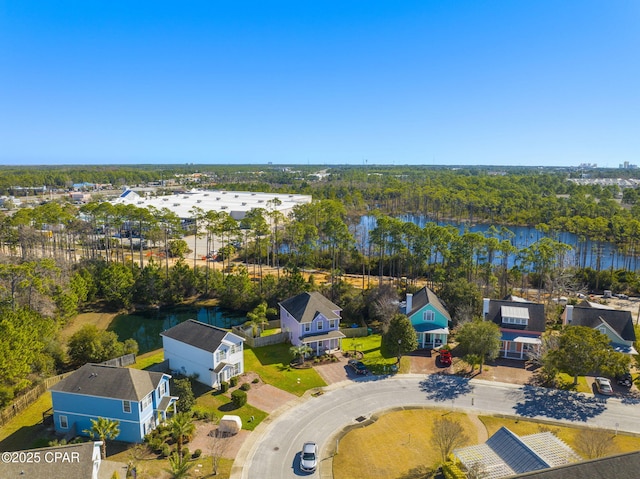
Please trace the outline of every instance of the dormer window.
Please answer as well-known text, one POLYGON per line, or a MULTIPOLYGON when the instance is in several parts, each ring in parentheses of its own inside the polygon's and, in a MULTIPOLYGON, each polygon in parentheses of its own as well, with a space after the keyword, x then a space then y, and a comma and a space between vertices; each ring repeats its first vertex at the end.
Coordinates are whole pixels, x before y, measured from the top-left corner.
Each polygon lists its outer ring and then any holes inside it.
POLYGON ((423 320, 426 321, 434 321, 435 319, 435 315, 434 311, 430 310, 426 310, 428 311, 424 311, 423 316, 423 320))
POLYGON ((527 326, 529 318, 529 311, 527 308, 508 306, 502 306, 501 309, 502 324, 522 325, 527 326))

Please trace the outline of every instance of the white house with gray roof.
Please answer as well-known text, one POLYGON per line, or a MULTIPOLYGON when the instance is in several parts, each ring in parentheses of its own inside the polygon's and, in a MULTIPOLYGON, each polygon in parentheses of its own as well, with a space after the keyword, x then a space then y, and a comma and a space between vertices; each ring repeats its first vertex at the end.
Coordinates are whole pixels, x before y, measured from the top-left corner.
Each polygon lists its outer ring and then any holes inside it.
POLYGON ((169 361, 170 371, 188 376, 196 375, 196 380, 212 388, 219 387, 220 383, 228 381, 231 377, 243 374, 244 370, 243 338, 235 334, 220 328, 205 323, 190 319, 171 328, 161 333, 164 351, 164 358, 169 361))
POLYGON ((91 420, 101 417, 119 422, 120 435, 115 439, 126 442, 142 442, 145 435, 151 431, 171 413, 175 413, 175 403, 178 398, 170 395, 169 386, 170 375, 162 373, 88 363, 50 388, 53 407, 53 415, 56 432, 69 437, 88 434, 83 431, 92 429, 91 420))

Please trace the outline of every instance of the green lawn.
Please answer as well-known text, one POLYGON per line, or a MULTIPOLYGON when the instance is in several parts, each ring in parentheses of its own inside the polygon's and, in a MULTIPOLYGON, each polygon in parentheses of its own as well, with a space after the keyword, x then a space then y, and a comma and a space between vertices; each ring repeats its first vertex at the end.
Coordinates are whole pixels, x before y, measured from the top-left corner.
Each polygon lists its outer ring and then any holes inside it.
POLYGON ((0 451, 8 451, 26 449, 34 447, 42 447, 47 445, 48 440, 42 441, 42 437, 46 435, 46 428, 41 423, 43 418, 42 414, 52 407, 51 394, 48 391, 37 400, 0 429, 0 451))
MULTIPOLYGON (((351 351, 355 350, 363 353, 364 357, 362 361, 373 374, 382 374, 389 373, 392 366, 396 364, 397 359, 395 355, 383 355, 381 348, 382 335, 378 334, 373 334, 365 337, 347 338, 342 340, 342 349, 345 351, 351 351)), ((400 364, 400 373, 410 373, 410 363, 409 358, 403 357, 400 364)))
POLYGON ((263 420, 269 415, 267 413, 248 404, 240 408, 235 409, 231 401, 230 397, 216 391, 209 391, 197 397, 195 409, 203 411, 213 411, 219 419, 226 414, 231 414, 239 416, 242 421, 242 428, 251 431, 263 420))
POLYGON ((296 369, 289 366, 292 357, 289 351, 290 346, 285 344, 276 344, 276 345, 254 348, 245 347, 244 363, 245 371, 252 371, 257 373, 264 382, 296 395, 301 396, 306 391, 310 389, 326 386, 325 382, 313 368, 303 369, 296 369))
POLYGON ((133 368, 143 370, 153 365, 159 363, 163 362, 164 358, 164 353, 162 348, 142 354, 136 357, 136 363, 130 366, 133 368))

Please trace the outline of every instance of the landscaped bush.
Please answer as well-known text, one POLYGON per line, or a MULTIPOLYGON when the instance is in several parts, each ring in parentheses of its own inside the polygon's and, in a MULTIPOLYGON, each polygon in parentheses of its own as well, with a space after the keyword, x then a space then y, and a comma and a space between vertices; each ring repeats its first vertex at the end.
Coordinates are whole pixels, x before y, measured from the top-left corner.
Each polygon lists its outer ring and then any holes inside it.
POLYGON ((231 377, 229 381, 231 387, 236 387, 238 383, 238 377, 236 376, 232 377, 231 377))
POLYGON ((225 381, 220 384, 220 388, 223 393, 227 392, 229 389, 229 383, 225 381))
POLYGON ((171 449, 169 445, 165 443, 164 443, 161 448, 161 457, 165 458, 169 456, 171 453, 171 449))
POLYGON ((183 447, 181 451, 183 457, 188 458, 190 456, 190 452, 188 448, 187 447, 183 447))
POLYGON ((240 389, 244 391, 248 391, 250 388, 251 387, 249 383, 243 383, 240 387, 240 389))
POLYGON ((235 408, 239 408, 243 406, 247 403, 247 393, 241 389, 237 389, 231 393, 231 397, 233 404, 235 408))
POLYGON ((193 454, 192 457, 193 459, 200 457, 202 453, 201 449, 196 449, 193 454))
POLYGON ((260 383, 259 382, 259 377, 258 379, 257 377, 253 379, 252 382, 254 384, 260 383))

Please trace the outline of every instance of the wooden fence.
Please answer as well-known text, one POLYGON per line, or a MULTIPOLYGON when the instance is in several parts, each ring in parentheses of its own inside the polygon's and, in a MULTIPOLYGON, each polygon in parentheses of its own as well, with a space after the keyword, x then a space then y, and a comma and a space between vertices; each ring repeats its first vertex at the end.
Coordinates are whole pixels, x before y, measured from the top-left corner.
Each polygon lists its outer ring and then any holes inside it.
POLYGON ((341 328, 340 330, 347 338, 362 337, 367 336, 368 334, 368 328, 366 327, 360 327, 358 328, 341 328))
POLYGON ((52 386, 59 382, 61 380, 73 373, 73 371, 44 379, 43 381, 37 384, 31 389, 14 399, 12 404, 0 411, 0 426, 4 425, 14 417, 33 403, 52 386))
POLYGON ((103 362, 99 364, 110 366, 121 367, 125 367, 132 364, 136 363, 136 355, 132 353, 125 355, 109 360, 103 362))

